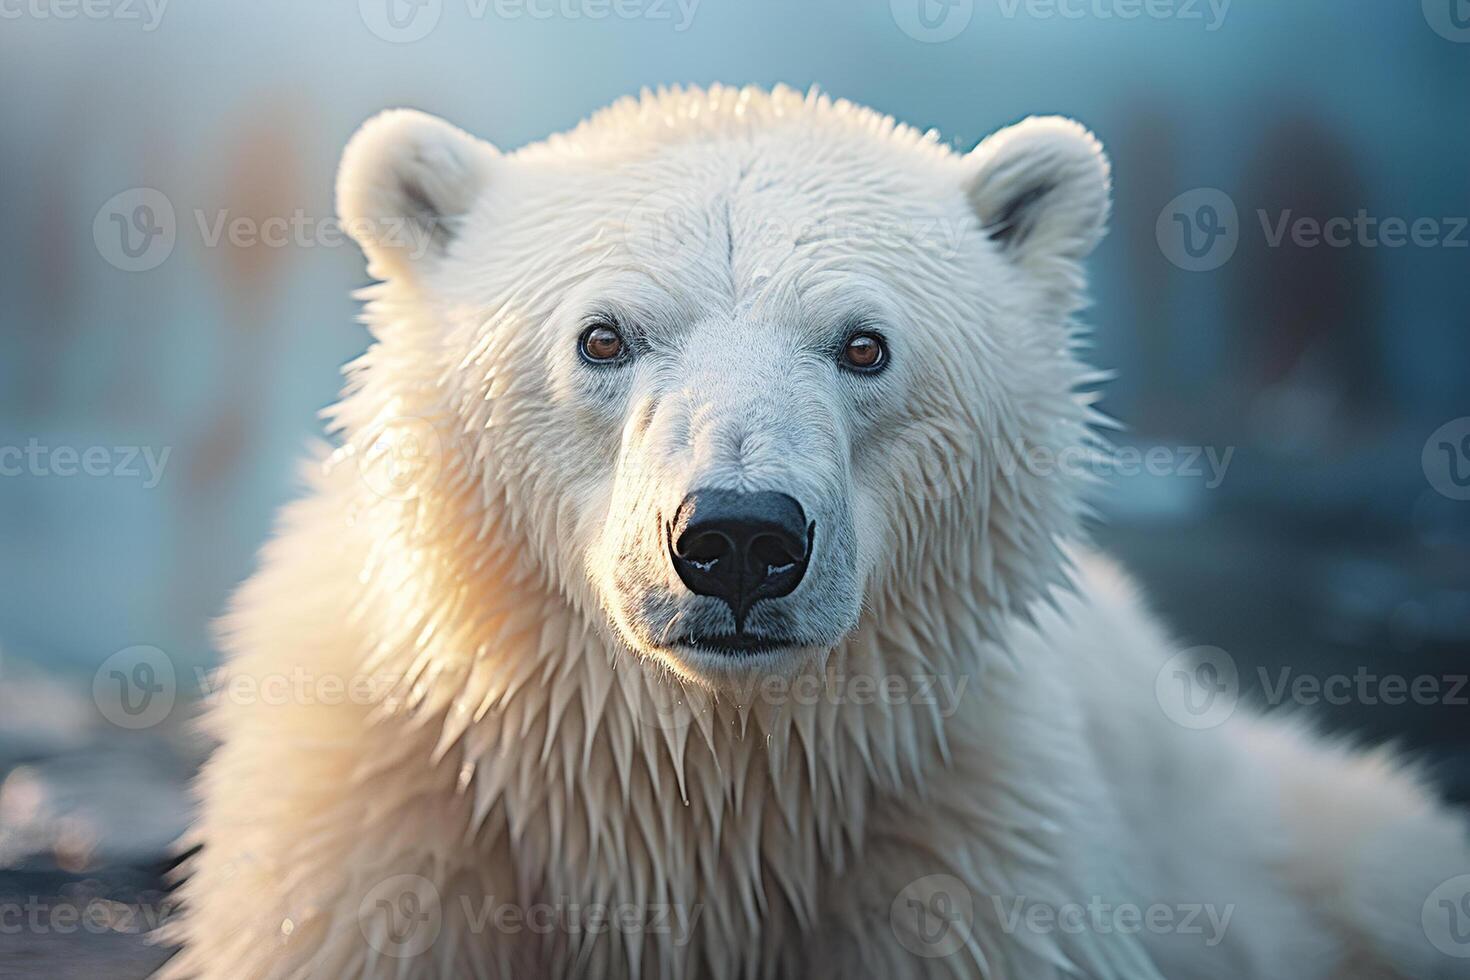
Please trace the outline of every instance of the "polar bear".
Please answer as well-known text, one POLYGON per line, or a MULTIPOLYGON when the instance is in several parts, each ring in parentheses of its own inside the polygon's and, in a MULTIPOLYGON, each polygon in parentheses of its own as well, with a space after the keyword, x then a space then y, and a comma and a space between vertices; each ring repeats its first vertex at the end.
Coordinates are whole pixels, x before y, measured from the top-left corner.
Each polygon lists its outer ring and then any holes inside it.
POLYGON ((1469 975, 1431 919, 1470 864, 1463 825, 1391 757, 1355 754, 1244 708, 1197 725, 1165 704, 1174 645, 1121 574, 1088 551, 1080 524, 1089 466, 1031 466, 1027 459, 1106 452, 1074 320, 1085 299, 1081 263, 1101 236, 1109 206, 1109 165, 1091 134, 1064 118, 1029 118, 962 152, 877 113, 818 93, 722 88, 665 90, 618 102, 571 131, 508 154, 418 111, 389 111, 367 122, 346 149, 336 189, 340 213, 379 283, 363 291, 373 340, 329 418, 341 445, 318 460, 223 624, 223 689, 206 722, 221 743, 199 779, 201 804, 169 977, 758 977, 1235 978, 1451 977, 1469 975))

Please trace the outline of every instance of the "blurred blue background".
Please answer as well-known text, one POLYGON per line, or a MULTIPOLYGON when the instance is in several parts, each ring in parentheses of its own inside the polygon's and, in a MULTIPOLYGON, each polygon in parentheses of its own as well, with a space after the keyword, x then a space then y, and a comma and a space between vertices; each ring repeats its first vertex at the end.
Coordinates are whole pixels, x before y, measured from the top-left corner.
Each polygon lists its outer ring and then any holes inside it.
MULTIPOLYGON (((1470 215, 1470 10, 1464 0, 1179 2, 1127 20, 1128 0, 986 0, 929 0, 924 21, 914 0, 629 0, 614 8, 589 0, 374 0, 240 5, 98 0, 92 17, 60 0, 23 0, 0 9, 0 227, 0 447, 138 447, 167 457, 155 486, 140 454, 137 477, 18 473, 0 479, 0 713, 0 868, 77 870, 148 861, 183 821, 179 787, 200 750, 181 725, 135 734, 97 726, 86 706, 97 666, 124 647, 155 645, 178 664, 183 695, 213 658, 208 624, 245 574, 339 385, 339 367, 366 345, 349 292, 366 281, 358 250, 323 233, 282 247, 209 242, 219 217, 329 222, 336 156, 358 123, 387 105, 425 108, 509 149, 567 127, 618 96, 670 82, 819 86, 969 147, 986 133, 1034 112, 1073 115, 1098 133, 1114 159, 1116 201, 1112 232, 1093 260, 1095 364, 1118 371, 1102 406, 1127 424, 1124 443, 1233 451, 1219 486, 1180 473, 1119 479, 1105 497, 1099 538, 1135 571, 1185 643, 1223 646, 1251 670, 1455 676, 1470 668, 1470 506, 1424 456, 1432 432, 1470 414, 1470 233, 1452 220, 1470 215), (1299 218, 1435 219, 1436 242, 1272 247, 1266 224, 1299 218), (132 217, 140 187, 158 190, 175 213, 173 247, 155 268, 126 272, 106 205, 120 199, 132 217), (1174 212, 1196 217, 1200 188, 1218 189, 1237 209, 1234 252, 1195 272, 1166 237, 1174 212), (124 833, 115 828, 122 810, 148 815, 124 833), (46 829, 67 817, 73 838, 46 829)), ((1323 724, 1373 740, 1396 738, 1429 760, 1457 798, 1470 798, 1465 706, 1323 705, 1323 724)))

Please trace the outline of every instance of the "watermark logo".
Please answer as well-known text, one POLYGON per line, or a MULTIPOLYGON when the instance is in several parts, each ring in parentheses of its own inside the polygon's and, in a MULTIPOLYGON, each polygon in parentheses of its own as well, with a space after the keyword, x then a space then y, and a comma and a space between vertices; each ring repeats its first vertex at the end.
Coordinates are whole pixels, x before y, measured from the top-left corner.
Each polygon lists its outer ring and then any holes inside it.
POLYGON ((924 43, 941 43, 955 38, 968 27, 974 15, 974 0, 890 0, 890 12, 897 26, 911 38, 924 43))
POLYGON ((94 219, 93 232, 95 245, 104 259, 118 269, 128 272, 144 272, 158 267, 172 254, 177 238, 176 216, 171 201, 161 192, 152 188, 133 188, 116 194, 101 206, 94 219))
POLYGON ((414 417, 401 417, 385 421, 371 431, 357 457, 361 477, 373 492, 388 500, 407 501, 415 499, 432 487, 442 470, 444 449, 438 432, 428 420, 414 417))
POLYGON ((1170 658, 1156 675, 1155 686, 1156 700, 1168 718, 1182 727, 1195 730, 1209 729, 1221 725, 1234 713, 1240 697, 1240 678, 1236 661, 1225 651, 1215 647, 1203 646, 1182 651, 1170 658))
POLYGON ((1233 200, 1223 191, 1213 188, 1200 188, 1178 195, 1164 207, 1156 221, 1156 238, 1162 254, 1174 265, 1186 271, 1203 272, 1218 269, 1229 261, 1238 247, 1240 232, 1238 212, 1233 200))
POLYGON ((1427 898, 1422 909, 1421 922, 1425 935, 1436 949, 1450 957, 1463 959, 1470 958, 1470 875, 1461 875, 1443 882, 1427 898))
POLYGON ((625 214, 618 232, 621 243, 636 260, 649 265, 663 265, 676 258, 683 257, 693 260, 712 246, 713 237, 707 208, 701 207, 693 195, 671 189, 658 189, 642 197, 625 214))
POLYGON ((176 672, 171 659, 161 650, 153 646, 139 645, 124 649, 107 658, 94 674, 93 695, 96 706, 106 720, 121 728, 133 730, 149 728, 162 722, 172 712, 177 692, 176 672))
POLYGON ((434 30, 442 14, 443 0, 359 0, 359 14, 371 33, 383 40, 392 43, 411 43, 422 39, 434 30))
POLYGON ((412 958, 427 951, 438 938, 443 924, 440 893, 431 881, 419 875, 403 874, 390 877, 378 883, 364 897, 360 904, 358 915, 360 929, 369 946, 380 954, 394 958, 412 958))
POLYGON ((1457 43, 1470 43, 1470 0, 1422 0, 1422 7, 1424 15, 1431 28, 1442 37, 1457 43))
POLYGON ((934 874, 917 879, 900 891, 890 907, 890 924, 899 943, 915 955, 926 958, 940 958, 952 955, 971 943, 974 921, 974 900, 970 889, 956 877, 945 874, 934 874))
POLYGON ((1461 417, 1447 423, 1435 431, 1426 442, 1421 455, 1421 464, 1429 484, 1441 495, 1454 500, 1470 500, 1470 417, 1461 417))

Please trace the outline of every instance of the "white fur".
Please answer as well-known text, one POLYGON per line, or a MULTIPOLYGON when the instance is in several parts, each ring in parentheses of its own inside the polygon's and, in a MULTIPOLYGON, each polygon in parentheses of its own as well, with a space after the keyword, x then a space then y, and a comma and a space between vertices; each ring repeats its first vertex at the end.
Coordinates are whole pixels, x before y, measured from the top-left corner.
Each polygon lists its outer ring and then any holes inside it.
POLYGON ((1154 679, 1173 648, 1118 573, 1077 546, 1082 481, 1005 464, 1000 446, 1101 450, 1070 319, 1083 301, 1080 263, 1102 232, 1108 172, 1098 144, 1073 122, 1034 119, 990 138, 967 156, 862 108, 817 95, 718 88, 663 92, 621 102, 569 133, 507 155, 418 113, 385 114, 352 141, 338 185, 343 220, 426 219, 446 232, 418 256, 363 235, 370 264, 388 281, 367 291, 374 346, 354 367, 333 424, 344 445, 316 466, 226 621, 224 683, 287 676, 383 679, 371 699, 224 697, 207 718, 222 744, 200 778, 202 806, 171 977, 672 977, 1311 978, 1464 976, 1424 940, 1420 906, 1440 880, 1470 869, 1462 826, 1387 757, 1354 755, 1243 710, 1217 729, 1178 728, 1155 702, 1154 679), (729 664, 666 645, 676 624, 711 621, 717 611, 676 590, 654 520, 696 483, 788 489, 817 514, 823 535, 806 581, 771 610, 828 642, 729 664), (585 934, 473 928, 458 901, 673 904, 689 931, 585 934), (1011 902, 1057 906, 1093 900, 1231 909, 1217 945, 1194 934, 1012 928, 1011 902), (951 956, 914 956, 893 906, 911 883, 933 873, 957 877, 973 898, 973 924, 951 956), (854 677, 939 676, 964 692, 957 705, 749 696, 751 678, 854 677), (419 957, 388 956, 373 888, 397 875, 419 875, 439 898, 438 939, 419 957), (649 351, 628 368, 588 370, 574 355, 579 316, 609 305, 638 324, 649 351), (874 379, 843 376, 820 351, 853 314, 882 321, 893 345, 893 366, 874 379), (378 470, 406 427, 427 464, 405 487, 378 470))

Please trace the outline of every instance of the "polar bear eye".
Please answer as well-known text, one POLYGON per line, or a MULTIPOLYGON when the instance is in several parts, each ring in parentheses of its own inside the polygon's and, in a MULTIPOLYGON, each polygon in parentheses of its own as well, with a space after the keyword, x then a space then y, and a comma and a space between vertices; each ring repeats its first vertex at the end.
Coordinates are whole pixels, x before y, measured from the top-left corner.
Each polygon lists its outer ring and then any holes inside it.
POLYGON ((849 337, 843 347, 840 358, 841 365, 847 369, 863 373, 872 373, 878 371, 885 365, 887 356, 886 347, 881 337, 871 332, 860 332, 849 337))
POLYGON ((582 333, 579 343, 580 352, 586 360, 596 363, 605 363, 618 360, 625 354, 627 346, 622 336, 615 326, 605 321, 601 321, 590 326, 582 333))

